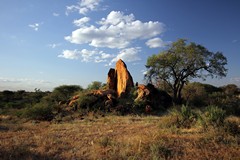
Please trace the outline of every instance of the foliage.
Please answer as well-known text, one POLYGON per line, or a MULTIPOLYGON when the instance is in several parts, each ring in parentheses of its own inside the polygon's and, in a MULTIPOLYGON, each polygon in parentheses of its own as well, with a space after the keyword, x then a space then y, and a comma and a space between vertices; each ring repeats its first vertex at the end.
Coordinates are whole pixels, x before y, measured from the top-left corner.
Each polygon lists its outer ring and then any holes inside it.
POLYGON ((227 85, 222 87, 223 90, 225 94, 229 96, 233 96, 239 94, 240 92, 239 88, 234 84, 229 84, 227 85))
POLYGON ((235 136, 240 136, 240 121, 238 117, 230 116, 226 118, 224 122, 224 128, 227 133, 229 133, 234 136, 237 135, 235 136))
POLYGON ((34 107, 26 108, 24 111, 22 116, 26 118, 28 118, 38 120, 52 120, 53 116, 52 110, 53 112, 54 107, 55 106, 51 105, 45 101, 42 102, 38 103, 33 106, 34 107))
POLYGON ((74 93, 79 92, 77 91, 81 91, 84 89, 81 86, 77 85, 61 85, 61 86, 54 88, 54 89, 51 95, 53 99, 56 99, 54 100, 58 102, 61 101, 66 101, 74 95, 74 93))
POLYGON ((2 97, 0 98, 4 101, 8 102, 12 100, 13 100, 14 96, 14 92, 13 91, 5 90, 2 92, 2 97))
POLYGON ((227 95, 226 93, 222 92, 215 92, 213 93, 208 95, 208 104, 211 105, 215 105, 220 107, 224 109, 227 113, 228 114, 232 114, 238 116, 240 115, 240 99, 235 95, 227 95))
POLYGON ((103 87, 104 84, 101 82, 97 81, 93 81, 92 83, 88 85, 87 89, 90 90, 97 90, 103 87))
POLYGON ((179 111, 177 108, 176 110, 176 108, 172 110, 171 114, 176 117, 175 119, 176 121, 174 122, 177 128, 191 128, 191 126, 193 126, 197 121, 198 116, 191 108, 191 107, 183 105, 182 106, 179 111))
POLYGON ((103 99, 100 97, 96 95, 86 92, 81 92, 79 95, 79 97, 78 102, 77 102, 80 109, 87 109, 89 111, 95 110, 99 110, 104 109, 104 99, 103 99))
POLYGON ((39 103, 41 99, 45 96, 49 94, 49 92, 43 92, 39 90, 37 91, 39 92, 26 92, 25 90, 13 91, 9 91, 5 90, 7 91, 0 92, 0 108, 8 110, 9 109, 20 109, 25 108, 29 106, 33 106, 34 104, 39 103))
POLYGON ((218 87, 208 84, 201 84, 205 89, 205 90, 207 94, 211 94, 215 92, 222 92, 222 89, 218 87))
POLYGON ((224 66, 227 64, 227 60, 222 53, 218 52, 214 53, 209 51, 204 47, 200 45, 196 44, 192 42, 189 44, 186 43, 186 40, 180 39, 173 43, 168 50, 164 51, 157 55, 154 55, 148 58, 146 66, 147 68, 147 73, 144 77, 151 83, 163 81, 171 88, 173 94, 173 98, 175 103, 181 103, 182 97, 181 93, 184 86, 186 82, 193 78, 200 78, 204 79, 208 76, 215 77, 222 77, 226 76, 227 70, 224 66))
POLYGON ((205 111, 201 118, 203 126, 206 127, 212 126, 213 127, 222 127, 224 123, 224 121, 227 115, 226 116, 226 111, 225 111, 222 109, 216 106, 209 106, 205 108, 205 111))
POLYGON ((200 106, 202 106, 206 104, 207 95, 204 87, 201 83, 196 83, 196 82, 194 83, 189 83, 185 86, 184 87, 182 93, 184 100, 186 100, 187 105, 200 106))

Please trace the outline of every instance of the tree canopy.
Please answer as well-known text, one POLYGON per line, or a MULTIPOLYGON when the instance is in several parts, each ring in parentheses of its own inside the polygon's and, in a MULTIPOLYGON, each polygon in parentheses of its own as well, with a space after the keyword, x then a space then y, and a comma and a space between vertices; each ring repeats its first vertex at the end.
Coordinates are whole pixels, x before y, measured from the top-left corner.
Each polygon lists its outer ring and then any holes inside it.
POLYGON ((74 93, 78 91, 82 91, 84 89, 81 86, 77 85, 62 85, 60 86, 59 86, 55 88, 54 89, 51 95, 53 95, 51 96, 55 98, 54 99, 58 101, 62 101, 67 100, 72 97, 74 93))
POLYGON ((103 85, 103 83, 98 81, 93 81, 92 83, 88 85, 87 89, 92 90, 96 90, 100 89, 103 85))
POLYGON ((175 103, 181 103, 182 98, 181 93, 183 87, 190 79, 195 78, 200 78, 204 80, 209 76, 213 78, 216 77, 225 77, 227 73, 227 69, 225 67, 227 64, 227 60, 225 56, 220 52, 216 52, 216 53, 208 51, 204 46, 197 44, 193 42, 187 43, 187 41, 183 39, 179 39, 171 44, 168 49, 156 55, 153 55, 148 58, 146 66, 147 70, 145 77, 150 83, 157 83, 161 81, 170 87, 173 93, 173 99, 175 103))

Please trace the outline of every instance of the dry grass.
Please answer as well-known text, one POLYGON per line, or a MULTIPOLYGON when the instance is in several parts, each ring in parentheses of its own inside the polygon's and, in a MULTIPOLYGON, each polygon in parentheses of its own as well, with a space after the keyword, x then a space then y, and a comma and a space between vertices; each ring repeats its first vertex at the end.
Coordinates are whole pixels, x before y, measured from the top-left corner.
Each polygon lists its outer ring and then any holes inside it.
MULTIPOLYGON (((169 123, 170 119, 166 116, 162 117, 157 117, 149 116, 145 117, 129 116, 109 116, 98 118, 93 116, 90 118, 86 118, 82 120, 76 120, 65 123, 56 124, 48 122, 25 121, 12 118, 0 119, 0 155, 1 159, 73 159, 240 159, 240 139, 239 135, 233 136, 224 132, 215 132, 213 131, 203 132, 200 127, 196 127, 189 129, 179 129, 162 124, 169 123)), ((234 117, 234 121, 240 122, 240 118, 234 117)))

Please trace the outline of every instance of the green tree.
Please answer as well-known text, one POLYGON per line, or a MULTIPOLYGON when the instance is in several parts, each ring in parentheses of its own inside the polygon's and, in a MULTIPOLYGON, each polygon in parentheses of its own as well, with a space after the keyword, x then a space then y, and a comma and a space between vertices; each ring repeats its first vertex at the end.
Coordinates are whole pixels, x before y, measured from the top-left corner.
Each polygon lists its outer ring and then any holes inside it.
POLYGON ((14 99, 14 92, 13 91, 5 90, 2 92, 3 97, 3 101, 9 102, 10 101, 14 99))
POLYGON ((227 85, 222 87, 222 88, 225 93, 226 94, 230 96, 233 96, 237 94, 239 90, 240 89, 236 86, 238 85, 233 84, 229 84, 227 85))
POLYGON ((196 106, 200 106, 205 105, 204 102, 206 102, 207 97, 207 93, 203 85, 204 84, 202 84, 198 82, 193 82, 195 83, 189 83, 183 87, 182 94, 183 98, 185 99, 187 104, 193 105, 196 106))
POLYGON ((174 102, 178 104, 182 102, 182 97, 181 93, 184 86, 190 79, 195 78, 202 78, 204 81, 208 76, 212 77, 225 77, 227 73, 225 66, 227 64, 227 60, 225 56, 220 52, 216 52, 216 53, 208 51, 205 47, 199 45, 192 42, 188 43, 183 39, 179 39, 178 41, 174 42, 170 45, 168 49, 156 55, 152 55, 152 56, 148 58, 146 66, 147 70, 145 77, 150 83, 155 83, 160 81, 164 81, 171 89, 173 96, 174 102))
POLYGON ((54 89, 51 95, 52 98, 56 101, 65 101, 72 97, 73 96, 75 92, 80 91, 84 90, 83 89, 81 86, 77 85, 63 85, 59 86, 55 88, 54 89))
POLYGON ((92 90, 96 90, 100 89, 103 85, 103 83, 98 81, 93 81, 92 83, 88 85, 87 89, 92 90))

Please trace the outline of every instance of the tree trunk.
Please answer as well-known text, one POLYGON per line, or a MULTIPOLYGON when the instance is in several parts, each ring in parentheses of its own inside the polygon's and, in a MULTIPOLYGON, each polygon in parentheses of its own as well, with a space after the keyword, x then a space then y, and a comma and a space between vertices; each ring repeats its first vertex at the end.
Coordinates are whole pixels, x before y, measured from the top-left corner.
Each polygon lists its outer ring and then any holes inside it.
POLYGON ((181 83, 179 86, 179 87, 174 88, 173 102, 177 105, 182 104, 182 97, 181 93, 184 83, 181 83))
POLYGON ((178 90, 176 89, 175 88, 173 96, 173 100, 174 104, 178 105, 181 104, 179 100, 178 90))

